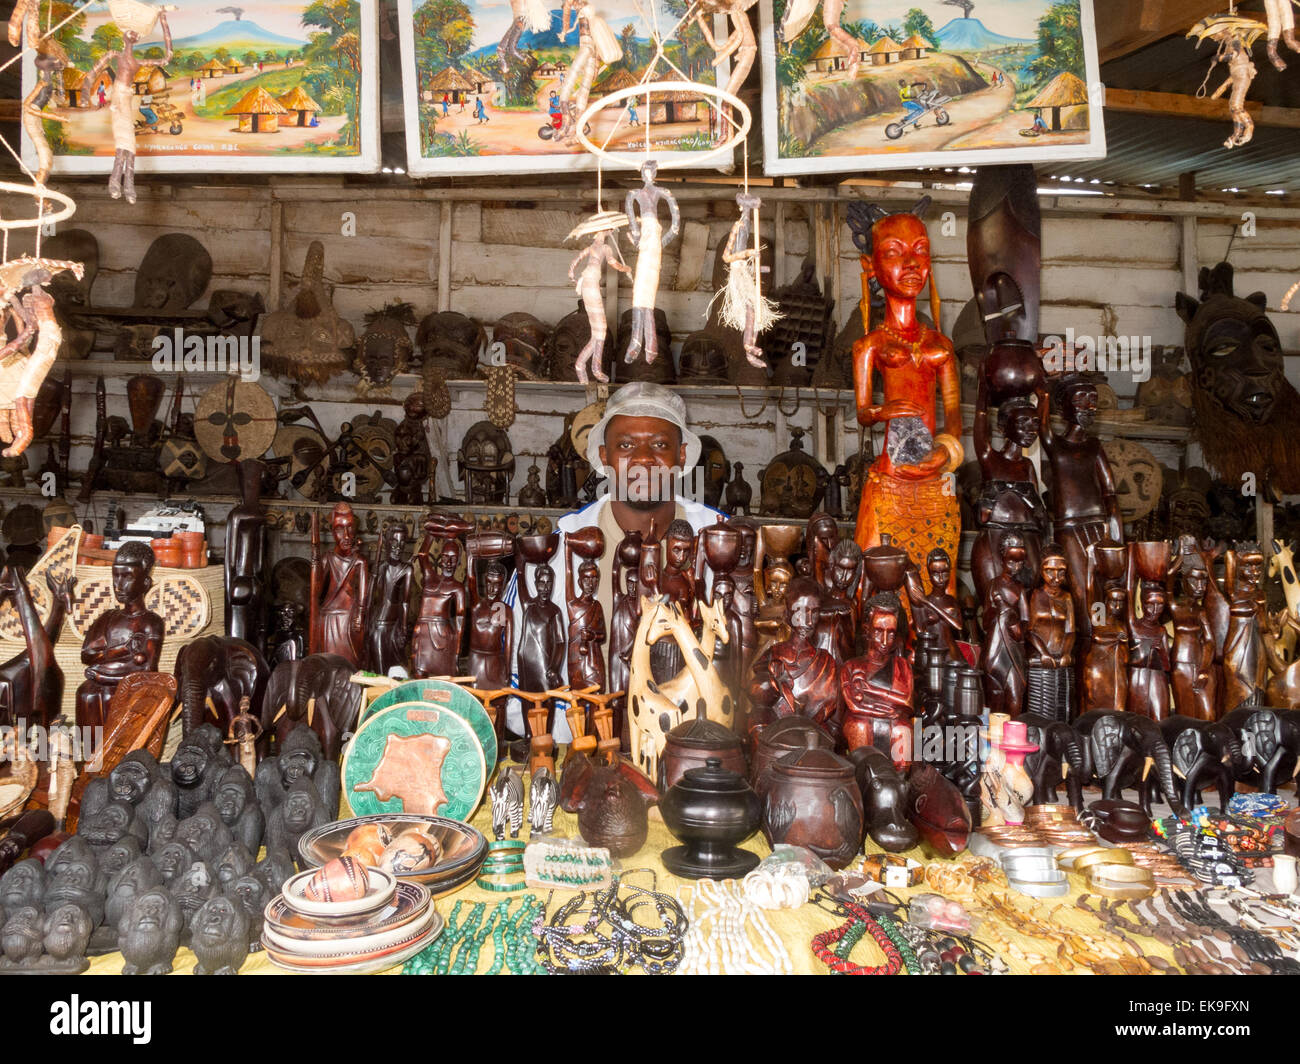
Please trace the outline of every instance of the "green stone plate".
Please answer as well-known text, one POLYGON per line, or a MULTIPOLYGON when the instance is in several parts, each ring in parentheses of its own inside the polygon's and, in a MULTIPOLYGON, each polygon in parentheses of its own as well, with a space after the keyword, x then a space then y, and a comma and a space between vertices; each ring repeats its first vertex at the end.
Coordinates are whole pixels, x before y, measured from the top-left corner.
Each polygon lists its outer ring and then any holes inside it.
POLYGON ((342 769, 344 795, 354 815, 428 813, 466 822, 482 800, 488 777, 483 750, 471 726, 448 707, 427 702, 406 702, 371 715, 359 728, 345 752, 342 769), (379 790, 358 789, 369 782, 379 790))
POLYGON ((477 737, 483 750, 486 766, 487 779, 491 779, 497 760, 497 738, 490 718, 482 703, 462 687, 448 681, 435 679, 419 679, 402 683, 375 698, 363 712, 362 722, 375 713, 406 702, 421 702, 447 706, 470 725, 477 737))

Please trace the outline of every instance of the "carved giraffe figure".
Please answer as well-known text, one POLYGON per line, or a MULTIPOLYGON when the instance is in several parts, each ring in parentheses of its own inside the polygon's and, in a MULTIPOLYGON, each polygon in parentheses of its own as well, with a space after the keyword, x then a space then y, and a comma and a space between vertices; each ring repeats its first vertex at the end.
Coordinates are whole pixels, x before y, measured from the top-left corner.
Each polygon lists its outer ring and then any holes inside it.
MULTIPOLYGON (((1268 562, 1268 575, 1279 580, 1286 599, 1286 612, 1294 621, 1300 621, 1300 580, 1297 576, 1292 549, 1275 538, 1272 542, 1273 553, 1268 562)), ((1286 657, 1295 649, 1298 627, 1294 624, 1286 624, 1276 642, 1276 646, 1286 657)))
POLYGON ((1283 646, 1284 638, 1288 638, 1293 645, 1300 630, 1300 620, 1289 605, 1287 609, 1268 614, 1267 623, 1262 634, 1263 647, 1270 673, 1266 687, 1267 705, 1271 707, 1300 708, 1300 656, 1290 660, 1291 652, 1283 646))
POLYGON ((729 726, 734 712, 730 696, 711 660, 718 641, 728 642, 725 612, 720 602, 711 606, 699 603, 704 629, 698 641, 679 607, 664 595, 654 599, 642 596, 642 612, 630 657, 628 704, 632 763, 652 780, 657 779, 658 763, 667 732, 686 719, 707 717, 729 726), (658 685, 651 678, 650 647, 670 634, 677 642, 687 663, 674 677, 658 685))
POLYGON ((35 724, 46 726, 61 710, 64 681, 63 673, 54 656, 54 645, 66 614, 71 608, 74 577, 70 575, 58 579, 50 570, 44 575, 54 600, 43 626, 21 570, 6 565, 0 573, 0 600, 9 599, 15 607, 27 649, 0 666, 0 718, 12 725, 19 719, 25 720, 28 726, 35 724))

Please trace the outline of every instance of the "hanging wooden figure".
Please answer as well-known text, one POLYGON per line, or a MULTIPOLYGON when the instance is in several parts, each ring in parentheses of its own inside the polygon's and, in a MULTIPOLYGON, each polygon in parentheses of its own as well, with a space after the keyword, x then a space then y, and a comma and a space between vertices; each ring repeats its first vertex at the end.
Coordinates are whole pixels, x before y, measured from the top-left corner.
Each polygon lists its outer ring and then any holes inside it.
POLYGON ((1208 16, 1195 24, 1186 36, 1196 37, 1198 47, 1207 37, 1218 42, 1217 53, 1196 96, 1203 97, 1214 67, 1220 62, 1227 62, 1229 75, 1209 97, 1215 100, 1231 87, 1229 111, 1234 123, 1233 132, 1223 144, 1230 149, 1248 143, 1253 138, 1254 124, 1246 108, 1246 95, 1257 73, 1250 56, 1250 49, 1260 36, 1268 32, 1269 27, 1254 19, 1238 16, 1234 14, 1208 16))
POLYGON ((762 294, 761 274, 769 269, 761 264, 761 250, 759 240, 759 210, 762 200, 748 192, 741 192, 735 197, 741 213, 731 230, 721 255, 728 266, 727 286, 716 296, 723 301, 719 319, 722 324, 741 331, 744 350, 751 365, 766 369, 767 364, 755 339, 780 318, 776 304, 762 294))
MULTIPOLYGON (((171 62, 173 53, 171 35, 164 8, 134 0, 112 0, 109 6, 112 18, 122 36, 121 50, 107 52, 99 58, 87 77, 86 85, 94 85, 102 73, 111 67, 114 74, 109 96, 110 119, 115 151, 114 163, 109 182, 110 196, 115 199, 125 197, 130 205, 136 202, 134 179, 136 139, 134 82, 142 65, 133 52, 135 45, 153 32, 156 25, 161 24, 164 40, 162 57, 152 63, 162 70, 171 62)), ((93 94, 86 92, 81 106, 90 107, 93 94)))
POLYGON ((641 189, 627 192, 625 211, 629 219, 629 233, 637 245, 638 254, 633 283, 632 336, 625 355, 625 362, 633 362, 644 349, 646 364, 653 363, 658 355, 658 338, 655 322, 655 306, 662 261, 662 251, 679 233, 680 215, 675 196, 653 184, 659 166, 652 160, 646 160, 639 169, 644 183, 641 189), (659 218, 659 205, 666 202, 672 220, 666 233, 659 218))
POLYGON ((1268 28, 1267 37, 1267 54, 1272 65, 1279 71, 1284 71, 1287 67, 1287 63, 1283 61, 1278 51, 1278 43, 1279 39, 1285 43, 1291 51, 1300 54, 1300 44, 1295 33, 1295 14, 1292 6, 1293 0, 1264 0, 1264 4, 1268 28))
POLYGON ((575 282, 575 293, 581 298, 590 328, 590 338, 577 356, 575 370, 578 382, 588 384, 587 367, 599 382, 608 382, 609 378, 603 369, 603 353, 608 330, 602 287, 603 270, 606 264, 631 277, 633 273, 622 260, 617 247, 617 230, 628 224, 628 216, 622 212, 604 211, 593 215, 573 229, 566 239, 571 240, 590 235, 591 240, 572 262, 569 271, 569 279, 575 282), (582 272, 574 279, 580 267, 582 272))
POLYGON ((23 128, 35 150, 38 166, 33 176, 38 185, 45 185, 53 164, 53 154, 45 134, 44 123, 46 119, 62 122, 67 121, 56 114, 43 111, 55 92, 55 78, 61 79, 63 70, 72 64, 61 43, 51 36, 41 36, 39 28, 37 0, 18 0, 10 19, 8 30, 9 43, 15 47, 21 47, 25 32, 26 46, 35 50, 34 64, 37 77, 36 84, 23 100, 21 112, 23 128))
POLYGON ((44 289, 56 275, 67 269, 80 281, 84 272, 82 263, 25 256, 0 265, 0 297, 16 330, 15 337, 0 349, 0 442, 5 442, 4 457, 16 457, 24 452, 34 437, 33 414, 36 397, 57 356, 62 340, 62 331, 56 318, 54 298, 44 289), (23 352, 33 337, 30 352, 23 352))
MULTIPOLYGON (((700 0, 695 16, 699 28, 710 48, 715 54, 712 66, 719 68, 730 60, 730 75, 724 90, 733 96, 737 95, 753 65, 758 49, 748 12, 757 0, 700 0), (731 32, 720 42, 713 36, 712 23, 715 16, 726 16, 730 18, 731 32)), ((719 136, 726 138, 720 129, 719 136)))

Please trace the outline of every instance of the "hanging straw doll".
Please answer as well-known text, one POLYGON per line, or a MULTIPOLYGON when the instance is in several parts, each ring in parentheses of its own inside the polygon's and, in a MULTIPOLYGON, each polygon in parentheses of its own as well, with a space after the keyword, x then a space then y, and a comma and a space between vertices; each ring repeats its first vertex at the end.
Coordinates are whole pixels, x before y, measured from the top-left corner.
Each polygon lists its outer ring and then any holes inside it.
POLYGON ((1264 0, 1268 30, 1267 53, 1271 63, 1279 71, 1284 71, 1287 65, 1280 56, 1278 50, 1278 42, 1280 38, 1293 52, 1300 53, 1300 43, 1295 36, 1295 19, 1292 4, 1293 0, 1264 0))
POLYGON ((780 315, 775 304, 761 293, 760 275, 769 268, 761 265, 758 216, 761 199, 747 192, 741 192, 735 197, 741 213, 731 230, 722 252, 723 259, 728 265, 727 286, 714 297, 722 300, 719 322, 742 332, 742 341, 748 362, 759 368, 768 367, 755 338, 778 320, 780 315))
POLYGON ((655 307, 662 262, 662 251, 679 233, 680 215, 675 196, 654 184, 658 164, 649 159, 641 165, 642 188, 627 193, 624 210, 629 219, 629 235, 636 242, 638 254, 633 281, 632 335, 625 354, 625 361, 631 363, 644 349, 646 364, 653 364, 658 354, 658 339, 655 324, 655 307), (659 218, 659 206, 662 201, 668 206, 671 222, 666 233, 659 218))
POLYGON ((1268 26, 1253 19, 1232 14, 1211 16, 1201 20, 1188 32, 1187 37, 1197 37, 1198 46, 1208 37, 1218 42, 1218 50, 1202 84, 1197 93, 1198 98, 1203 96, 1214 68, 1220 61, 1228 64, 1229 76, 1208 98, 1216 99, 1231 87, 1229 110, 1234 123, 1233 131, 1223 145, 1230 148, 1247 144, 1253 137, 1254 122, 1246 108, 1246 97, 1257 71, 1251 59, 1250 49, 1259 37, 1268 31, 1268 26))
POLYGON ((562 10, 561 40, 571 31, 570 16, 574 16, 579 36, 579 47, 560 89, 559 96, 564 112, 564 121, 556 139, 573 143, 577 138, 577 120, 586 109, 592 84, 600 70, 622 58, 622 49, 610 26, 596 11, 590 2, 576 0, 565 0, 562 10))
POLYGON ((499 64, 503 74, 508 74, 511 66, 519 68, 527 66, 528 60, 517 48, 525 28, 536 34, 546 32, 550 28, 551 16, 545 0, 510 0, 513 19, 498 47, 499 64))
POLYGON ((23 128, 36 153, 38 169, 33 176, 37 184, 44 185, 48 179, 53 163, 53 154, 45 134, 44 121, 48 119, 62 123, 67 121, 59 115, 43 111, 55 92, 55 81, 71 63, 63 46, 51 36, 42 37, 39 30, 37 0, 19 0, 11 16, 8 28, 8 40, 15 48, 22 44, 25 30, 27 47, 35 49, 36 84, 23 100, 21 112, 23 128))
POLYGON ((588 384, 587 369, 588 364, 597 380, 607 383, 609 378, 602 368, 603 352, 607 334, 607 321, 602 292, 603 269, 606 264, 631 277, 631 271, 622 260, 617 248, 616 231, 628 224, 628 217, 624 212, 606 211, 595 214, 574 228, 566 239, 571 240, 590 235, 591 240, 572 262, 569 271, 569 279, 575 282, 575 274, 581 266, 581 273, 576 279, 575 290, 581 299, 590 327, 590 338, 579 354, 575 364, 579 383, 588 384))

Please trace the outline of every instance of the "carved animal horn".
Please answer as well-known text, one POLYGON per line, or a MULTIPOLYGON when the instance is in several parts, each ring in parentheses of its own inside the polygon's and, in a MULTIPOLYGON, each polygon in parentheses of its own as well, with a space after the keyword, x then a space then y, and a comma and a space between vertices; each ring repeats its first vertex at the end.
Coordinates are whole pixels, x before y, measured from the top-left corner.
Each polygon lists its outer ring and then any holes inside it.
POLYGON ((205 706, 215 719, 221 719, 211 695, 205 699, 205 706))
POLYGON ((314 696, 308 699, 306 707, 306 721, 309 727, 312 725, 316 700, 314 696))
POLYGON ((1145 782, 1151 770, 1154 766, 1154 759, 1149 756, 1144 761, 1143 770, 1141 778, 1142 782, 1145 782))
POLYGON ((287 703, 282 704, 272 721, 272 725, 276 723, 284 716, 288 708, 287 703))

